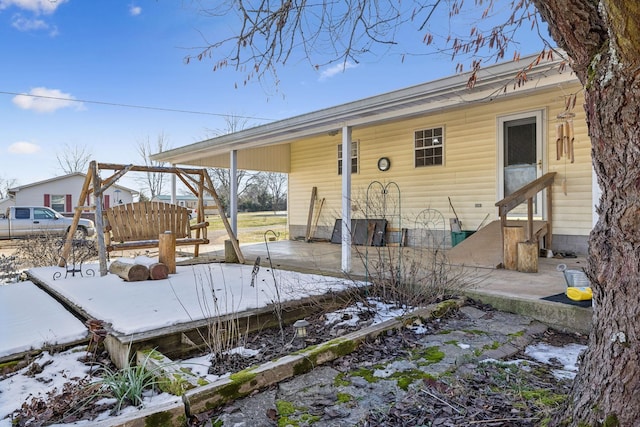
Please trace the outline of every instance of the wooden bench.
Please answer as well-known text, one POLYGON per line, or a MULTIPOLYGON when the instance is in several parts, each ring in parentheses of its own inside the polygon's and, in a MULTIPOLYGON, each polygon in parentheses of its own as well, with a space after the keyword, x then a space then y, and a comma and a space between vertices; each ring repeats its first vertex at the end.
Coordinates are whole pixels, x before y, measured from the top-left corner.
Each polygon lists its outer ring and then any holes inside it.
POLYGON ((208 222, 202 222, 191 226, 189 218, 189 209, 180 206, 159 202, 136 202, 116 205, 104 211, 104 220, 105 242, 107 252, 118 250, 151 248, 159 246, 159 235, 169 231, 176 236, 176 245, 195 245, 195 254, 198 255, 199 245, 208 244, 207 233, 208 222), (192 232, 195 232, 195 237, 192 237, 192 232))

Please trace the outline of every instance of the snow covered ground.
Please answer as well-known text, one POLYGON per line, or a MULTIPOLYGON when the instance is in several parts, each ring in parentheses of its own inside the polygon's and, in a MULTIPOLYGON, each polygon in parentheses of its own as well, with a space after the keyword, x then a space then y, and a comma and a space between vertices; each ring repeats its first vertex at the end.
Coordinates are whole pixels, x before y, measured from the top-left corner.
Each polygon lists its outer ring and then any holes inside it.
POLYGON ((83 323, 66 310, 61 305, 31 282, 18 282, 0 286, 0 357, 2 357, 32 349, 39 349, 51 344, 71 343, 87 337, 87 329, 83 323))
MULTIPOLYGON (((178 268, 177 273, 165 280, 137 282, 126 282, 114 275, 87 277, 71 277, 52 280, 53 274, 61 269, 54 267, 31 269, 30 274, 45 282, 96 318, 112 324, 113 329, 125 334, 141 332, 221 314, 266 306, 277 299, 276 283, 281 302, 343 289, 355 284, 342 279, 261 268, 256 275, 252 275, 252 266, 229 264, 208 264, 178 268)), ((31 282, 17 282, 0 287, 0 356, 52 344, 73 342, 86 336, 86 327, 58 303, 31 282)), ((87 348, 83 346, 53 355, 45 351, 39 357, 37 362, 45 368, 37 375, 28 375, 26 367, 0 380, 0 427, 9 427, 12 421, 6 417, 32 396, 43 395, 55 388, 59 389, 71 378, 83 378, 87 373, 87 366, 79 360, 87 348)), ((547 363, 551 360, 561 361, 564 366, 560 376, 571 378, 577 370, 577 357, 585 346, 572 345, 562 348, 538 345, 529 347, 526 353, 542 363, 547 363)), ((208 356, 183 362, 197 374, 207 377, 208 356)), ((162 394, 145 398, 144 406, 149 407, 179 399, 174 396, 162 394)), ((328 319, 335 322, 347 313, 353 318, 358 310, 354 308, 327 314, 328 319)), ((394 318, 400 313, 376 306, 380 321, 387 319, 383 312, 394 318)), ((84 267, 99 270, 96 265, 84 267)), ((135 407, 125 411, 138 411, 135 407)))
MULTIPOLYGON (((113 329, 124 334, 137 333, 218 315, 267 306, 278 299, 282 302, 344 289, 355 284, 344 279, 262 268, 254 275, 252 266, 232 264, 212 264, 181 267, 166 280, 127 282, 115 275, 109 274, 103 277, 86 275, 86 269, 99 270, 97 265, 85 264, 83 268, 84 277, 79 275, 53 280, 54 273, 60 272, 64 275, 64 269, 56 267, 33 268, 30 274, 80 307, 93 317, 112 324, 113 329)), ((87 329, 83 323, 71 314, 60 304, 30 281, 0 285, 0 357, 32 349, 42 349, 48 344, 70 343, 87 337, 87 329)), ((81 378, 86 375, 88 367, 79 360, 87 348, 83 346, 53 355, 45 350, 38 358, 38 363, 46 366, 40 374, 28 376, 25 368, 0 381, 0 427, 11 426, 10 420, 6 417, 31 396, 43 395, 55 388, 59 389, 71 378, 81 378)), ((207 361, 194 359, 183 363, 206 376, 207 361)), ((145 405, 154 405, 175 399, 175 396, 161 395, 147 398, 145 405)), ((135 262, 149 264, 149 258, 139 259, 135 262)))
MULTIPOLYGON (((22 403, 28 401, 34 397, 44 397, 51 391, 56 389, 60 391, 65 383, 83 378, 88 374, 89 366, 78 360, 85 355, 86 345, 52 355, 46 350, 37 357, 37 363, 44 367, 42 371, 34 375, 28 373, 29 367, 24 368, 0 381, 0 427, 11 427, 11 419, 7 417, 20 407, 22 403)), ((163 403, 180 401, 182 398, 166 393, 145 397, 144 406, 158 405, 163 403)), ((99 421, 105 420, 110 417, 109 411, 105 411, 97 419, 70 424, 76 426, 90 426, 99 421)), ((143 408, 127 407, 120 413, 124 415, 136 412, 143 408)))
MULTIPOLYGON (((208 264, 204 265, 177 267, 177 273, 164 280, 128 282, 113 274, 102 276, 81 276, 53 279, 54 273, 65 270, 57 267, 34 268, 30 270, 30 274, 84 310, 92 317, 112 324, 112 329, 123 334, 130 334, 147 331, 209 317, 263 307, 278 299, 277 284, 281 302, 337 291, 355 285, 345 279, 262 268, 253 276, 251 266, 232 264, 208 264)), ((87 336, 86 327, 58 303, 31 282, 19 282, 0 286, 0 357, 49 344, 69 343, 87 336)), ((98 272, 98 265, 83 265, 83 271, 90 267, 98 272)), ((148 264, 150 258, 142 258, 135 261, 148 264)))
MULTIPOLYGON (((0 381, 0 427, 11 427, 11 420, 7 416, 15 411, 22 403, 34 397, 43 396, 55 388, 60 390, 64 383, 74 378, 82 378, 86 376, 89 368, 78 359, 84 356, 87 348, 83 346, 53 355, 45 351, 38 357, 37 362, 44 367, 42 372, 35 375, 28 375, 28 368, 24 368, 19 371, 0 381)), ((558 378, 573 378, 577 372, 577 360, 580 353, 586 346, 572 344, 562 347, 557 347, 547 344, 536 343, 526 348, 525 353, 540 363, 548 364, 554 361, 560 361, 564 366, 558 378)), ((197 375, 212 381, 218 377, 208 374, 209 361, 210 355, 198 357, 182 361, 179 365, 190 368, 197 375)), ((123 410, 122 414, 130 414, 140 410, 170 402, 177 401, 181 398, 164 393, 156 395, 149 395, 144 398, 144 402, 142 408, 128 407, 123 410)), ((379 306, 379 317, 377 322, 396 316, 398 312, 390 307, 379 306)), ((107 419, 110 415, 108 411, 100 415, 97 419, 70 424, 74 426, 88 426, 100 421, 107 419)), ((333 313, 328 313, 327 317, 336 321, 344 314, 345 310, 340 310, 333 313)), ((353 314, 357 313, 357 306, 347 311, 353 314)), ((510 363, 523 363, 522 359, 509 362, 510 363)))

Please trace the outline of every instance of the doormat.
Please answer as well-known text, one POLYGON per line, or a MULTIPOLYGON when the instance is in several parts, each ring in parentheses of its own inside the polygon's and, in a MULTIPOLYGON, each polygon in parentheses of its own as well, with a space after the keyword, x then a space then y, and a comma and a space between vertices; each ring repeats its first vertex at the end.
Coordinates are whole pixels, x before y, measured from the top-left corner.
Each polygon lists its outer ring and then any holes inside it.
POLYGON ((592 300, 580 301, 575 301, 568 298, 564 292, 557 294, 541 298, 543 300, 562 303, 582 307, 587 308, 592 307, 592 300))

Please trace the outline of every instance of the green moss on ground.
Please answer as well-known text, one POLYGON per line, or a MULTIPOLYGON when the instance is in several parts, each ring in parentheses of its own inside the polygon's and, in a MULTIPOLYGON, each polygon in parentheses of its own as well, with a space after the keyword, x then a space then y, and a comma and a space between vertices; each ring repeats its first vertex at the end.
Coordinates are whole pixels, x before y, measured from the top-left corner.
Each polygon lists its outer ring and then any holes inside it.
POLYGON ((434 377, 418 369, 414 369, 410 370, 404 371, 399 371, 392 374, 389 378, 396 380, 398 387, 406 391, 407 391, 410 385, 415 382, 419 380, 430 379, 434 379, 434 377))
POLYGON ((446 300, 438 303, 434 311, 432 312, 431 317, 434 319, 441 318, 450 312, 455 311, 458 307, 458 302, 454 300, 446 300))
POLYGON ((315 423, 319 421, 322 417, 309 414, 306 407, 297 407, 291 402, 283 400, 276 400, 276 408, 278 416, 277 426, 281 427, 285 427, 289 426, 296 427, 303 425, 307 426, 315 423))
POLYGON ((347 393, 337 393, 337 401, 340 403, 347 403, 353 400, 353 396, 347 393))
POLYGON ((276 408, 278 415, 282 416, 286 416, 294 414, 296 410, 292 402, 287 401, 283 400, 277 400, 276 403, 276 408))
POLYGON ((145 427, 176 427, 184 425, 184 420, 178 420, 174 423, 173 417, 171 413, 166 411, 150 414, 149 416, 145 417, 145 427))
POLYGON ((437 346, 432 346, 430 347, 426 347, 414 350, 411 356, 411 360, 418 361, 421 366, 437 363, 443 360, 446 354, 437 346))

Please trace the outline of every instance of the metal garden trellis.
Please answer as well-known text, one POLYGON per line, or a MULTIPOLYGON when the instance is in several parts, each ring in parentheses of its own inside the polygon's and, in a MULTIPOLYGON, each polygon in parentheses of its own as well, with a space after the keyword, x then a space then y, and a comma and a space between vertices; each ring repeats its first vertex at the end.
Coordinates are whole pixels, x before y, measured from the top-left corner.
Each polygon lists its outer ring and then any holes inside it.
MULTIPOLYGON (((366 197, 366 201, 365 216, 367 223, 373 218, 386 220, 391 232, 384 235, 382 241, 388 244, 385 240, 387 236, 392 237, 393 233, 397 233, 397 240, 399 248, 403 240, 403 236, 401 212, 401 192, 399 186, 393 181, 384 184, 379 181, 373 181, 367 186, 366 197), (390 200, 389 199, 395 192, 395 198, 390 200), (371 205, 376 201, 380 203, 376 205, 371 205), (376 188, 379 193, 375 194, 376 188), (380 209, 373 209, 378 206, 380 209)), ((398 250, 398 257, 396 266, 392 270, 396 280, 400 279, 402 251, 398 250)), ((365 280, 369 282, 369 246, 365 245, 365 280)))

